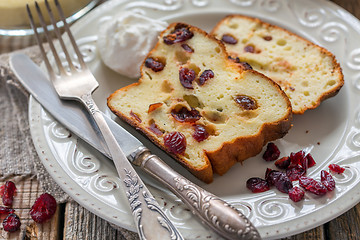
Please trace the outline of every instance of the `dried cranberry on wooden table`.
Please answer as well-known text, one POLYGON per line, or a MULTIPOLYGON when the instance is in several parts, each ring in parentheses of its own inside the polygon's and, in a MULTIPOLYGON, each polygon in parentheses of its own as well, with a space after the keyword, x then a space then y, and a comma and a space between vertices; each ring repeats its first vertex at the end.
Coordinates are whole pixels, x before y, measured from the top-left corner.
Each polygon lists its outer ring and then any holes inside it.
POLYGON ((0 214, 8 214, 13 213, 16 211, 14 209, 1 206, 0 207, 0 214))
POLYGON ((12 213, 10 213, 3 221, 3 227, 5 231, 10 232, 14 232, 20 229, 21 224, 20 219, 16 214, 12 213))
POLYGON ((45 194, 40 195, 35 202, 32 207, 30 211, 30 214, 33 220, 38 223, 42 223, 48 220, 54 215, 56 211, 57 205, 55 198, 49 194, 47 193, 43 193, 45 194))
POLYGON ((12 206, 13 202, 13 198, 16 192, 16 187, 14 183, 15 182, 10 181, 6 181, 5 184, 0 187, 0 193, 2 197, 3 204, 6 206, 12 206))

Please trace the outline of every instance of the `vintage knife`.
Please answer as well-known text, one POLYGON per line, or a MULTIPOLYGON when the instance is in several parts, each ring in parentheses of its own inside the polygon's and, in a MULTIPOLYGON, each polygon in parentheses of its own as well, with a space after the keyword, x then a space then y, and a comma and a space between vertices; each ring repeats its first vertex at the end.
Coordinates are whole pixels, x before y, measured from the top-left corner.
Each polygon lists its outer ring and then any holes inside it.
MULTIPOLYGON (((164 184, 187 205, 194 214, 200 218, 202 222, 226 239, 261 239, 259 233, 249 220, 238 210, 216 196, 206 191, 176 172, 164 163, 160 158, 153 154, 137 139, 118 124, 104 115, 107 122, 115 137, 129 161, 135 165, 139 166, 156 179, 164 184)), ((16 76, 23 85, 46 110, 61 123, 72 132, 108 157, 111 155, 106 150, 94 131, 93 124, 86 111, 79 107, 76 102, 63 101, 59 98, 44 72, 24 54, 13 54, 10 59, 10 66, 16 76)))

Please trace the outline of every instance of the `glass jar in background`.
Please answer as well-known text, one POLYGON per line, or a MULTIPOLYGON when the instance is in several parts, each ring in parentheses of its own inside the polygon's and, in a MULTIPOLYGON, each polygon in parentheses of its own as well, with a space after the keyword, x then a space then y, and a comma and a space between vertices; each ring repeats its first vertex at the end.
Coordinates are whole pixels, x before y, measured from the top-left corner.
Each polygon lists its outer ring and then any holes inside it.
MULTIPOLYGON (((29 5, 32 11, 35 11, 35 0, 0 0, 0 36, 24 36, 33 34, 33 32, 30 28, 29 20, 27 15, 26 8, 26 4, 30 4, 29 5)), ((81 17, 94 7, 101 0, 58 0, 62 8, 67 19, 67 22, 70 23, 81 17)), ((40 7, 48 24, 51 24, 48 16, 46 12, 45 0, 37 0, 40 7)), ((49 0, 49 3, 52 9, 55 9, 55 5, 53 0, 49 0)), ((57 12, 53 10, 54 14, 57 12)), ((56 15, 55 18, 59 19, 56 15)))

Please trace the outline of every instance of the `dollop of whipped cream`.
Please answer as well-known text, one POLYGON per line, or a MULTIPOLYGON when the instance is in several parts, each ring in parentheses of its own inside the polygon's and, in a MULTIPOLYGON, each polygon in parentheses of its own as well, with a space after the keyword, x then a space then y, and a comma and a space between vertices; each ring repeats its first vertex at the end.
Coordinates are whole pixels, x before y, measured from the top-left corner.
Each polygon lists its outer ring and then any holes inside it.
POLYGON ((166 22, 152 19, 136 13, 129 12, 118 16, 104 23, 104 25, 99 31, 97 44, 102 59, 105 64, 106 65, 113 70, 123 75, 133 78, 138 78, 140 75, 140 67, 150 50, 152 50, 156 43, 159 35, 168 25, 166 22))

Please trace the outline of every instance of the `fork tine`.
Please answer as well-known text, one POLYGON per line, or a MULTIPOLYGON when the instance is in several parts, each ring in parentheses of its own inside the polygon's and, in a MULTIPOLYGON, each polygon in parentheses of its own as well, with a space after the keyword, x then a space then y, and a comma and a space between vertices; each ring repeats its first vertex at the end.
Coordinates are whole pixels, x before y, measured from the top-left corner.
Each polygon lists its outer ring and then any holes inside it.
POLYGON ((59 0, 54 0, 56 5, 61 19, 64 25, 64 28, 68 35, 77 56, 82 69, 87 69, 87 67, 83 59, 83 57, 72 34, 66 21, 64 15, 63 11, 58 1, 59 0))
POLYGON ((53 40, 50 33, 48 32, 43 15, 39 6, 37 2, 35 0, 35 5, 37 13, 39 17, 40 23, 42 27, 44 30, 45 35, 47 39, 51 50, 56 62, 60 75, 66 75, 66 72, 63 66, 55 48, 53 42, 53 40))
POLYGON ((28 4, 26 4, 26 7, 29 19, 30 19, 30 24, 34 32, 36 40, 37 40, 41 53, 47 69, 49 76, 50 74, 50 78, 56 77, 55 76, 55 74, 52 68, 45 51, 43 45, 43 43, 40 36, 39 35, 36 27, 34 21, 30 8, 28 4))
POLYGON ((51 21, 54 28, 54 30, 62 48, 67 60, 69 66, 72 71, 76 70, 75 69, 74 64, 73 66, 72 60, 69 53, 68 52, 63 40, 59 29, 57 26, 54 16, 52 12, 52 10, 48 2, 48 0, 45 0, 45 4, 48 11, 48 15, 50 16, 51 21))

